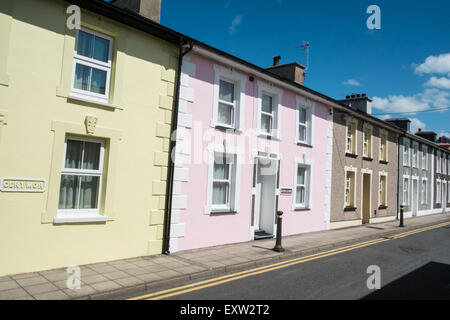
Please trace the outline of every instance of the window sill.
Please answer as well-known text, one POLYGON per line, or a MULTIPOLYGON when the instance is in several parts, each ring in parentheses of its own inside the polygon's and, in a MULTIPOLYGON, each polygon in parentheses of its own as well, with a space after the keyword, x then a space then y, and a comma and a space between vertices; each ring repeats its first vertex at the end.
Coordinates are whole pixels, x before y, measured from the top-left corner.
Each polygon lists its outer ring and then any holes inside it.
POLYGON ((106 216, 95 214, 97 215, 77 215, 73 214, 75 215, 58 216, 54 218, 53 222, 54 224, 73 223, 77 223, 96 222, 106 222, 109 218, 106 216))
POLYGON ((359 155, 351 153, 347 152, 346 153, 345 155, 348 157, 354 158, 358 158, 356 157, 359 155))
POLYGON ((382 164, 386 164, 387 166, 388 162, 389 161, 381 160, 380 160, 379 163, 382 164))
POLYGON ((226 210, 222 211, 212 211, 211 210, 210 215, 214 215, 229 214, 235 214, 238 212, 236 211, 229 210, 226 210))
POLYGON ((389 207, 385 205, 380 205, 378 208, 379 210, 386 209, 389 207))
POLYGON ((373 158, 365 156, 363 156, 363 160, 368 161, 373 161, 373 158))
POLYGON ((297 207, 292 210, 297 211, 309 211, 312 209, 308 207, 297 207))
POLYGON ((344 212, 356 211, 357 208, 352 206, 348 206, 344 208, 344 212))
POLYGON ((239 133, 241 133, 244 131, 238 128, 230 127, 225 125, 217 124, 216 124, 212 126, 214 128, 221 131, 227 131, 227 130, 239 133))
POLYGON ((106 102, 102 102, 98 100, 89 98, 90 97, 84 97, 71 93, 70 95, 69 93, 68 99, 72 100, 79 101, 104 107, 114 108, 112 109, 118 108, 117 106, 106 102))
POLYGON ((296 141, 296 143, 297 145, 306 147, 313 148, 313 145, 306 143, 298 141, 296 141))
POLYGON ((259 132, 258 137, 267 139, 268 140, 274 140, 281 141, 281 138, 275 136, 267 135, 269 134, 260 133, 259 132))

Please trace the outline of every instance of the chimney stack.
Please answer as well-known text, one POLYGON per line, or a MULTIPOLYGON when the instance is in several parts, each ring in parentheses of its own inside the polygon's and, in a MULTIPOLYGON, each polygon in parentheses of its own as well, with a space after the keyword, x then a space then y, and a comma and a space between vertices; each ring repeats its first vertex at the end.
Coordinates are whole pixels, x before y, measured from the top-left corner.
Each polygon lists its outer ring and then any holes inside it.
POLYGON ((111 0, 110 3, 120 8, 129 10, 154 21, 160 24, 161 6, 161 0, 111 0))
POLYGON ((284 64, 280 65, 279 62, 282 56, 274 56, 273 59, 273 66, 267 68, 265 69, 287 80, 292 81, 301 85, 303 85, 305 77, 305 66, 295 62, 293 63, 284 64))
POLYGON ((384 121, 394 125, 408 132, 410 132, 410 123, 411 121, 407 118, 392 118, 384 120, 384 121))
POLYGON ((361 94, 357 94, 353 93, 351 95, 347 95, 345 100, 339 100, 339 102, 341 102, 350 107, 368 114, 371 115, 372 113, 372 101, 365 93, 361 94))

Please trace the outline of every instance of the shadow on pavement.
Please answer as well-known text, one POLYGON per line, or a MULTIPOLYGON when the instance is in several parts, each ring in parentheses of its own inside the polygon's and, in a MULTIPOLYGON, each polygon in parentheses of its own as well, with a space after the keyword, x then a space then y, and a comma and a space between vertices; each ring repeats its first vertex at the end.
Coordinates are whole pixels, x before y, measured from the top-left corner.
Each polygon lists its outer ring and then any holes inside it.
POLYGON ((430 262, 425 265, 398 279, 390 283, 368 295, 362 298, 362 300, 376 300, 399 299, 450 299, 450 265, 436 262, 430 262))

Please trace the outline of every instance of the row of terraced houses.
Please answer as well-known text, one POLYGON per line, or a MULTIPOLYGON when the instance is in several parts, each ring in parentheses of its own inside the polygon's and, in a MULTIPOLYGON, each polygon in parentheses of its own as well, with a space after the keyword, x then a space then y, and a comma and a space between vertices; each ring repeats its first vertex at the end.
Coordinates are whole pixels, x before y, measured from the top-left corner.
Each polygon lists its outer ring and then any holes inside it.
POLYGON ((161 0, 115 0, 108 2, 97 0, 1 0, 0 5, 0 238, 0 276, 90 263, 269 238, 276 234, 276 211, 283 211, 283 236, 395 220, 402 205, 406 217, 443 213, 450 205, 450 149, 430 131, 409 132, 409 119, 380 120, 372 115, 371 99, 364 94, 352 94, 339 101, 304 86, 305 67, 297 63, 280 64, 280 57, 275 57, 269 68, 262 68, 159 24, 161 0), (73 29, 67 21, 74 9, 80 8, 81 26, 73 29))

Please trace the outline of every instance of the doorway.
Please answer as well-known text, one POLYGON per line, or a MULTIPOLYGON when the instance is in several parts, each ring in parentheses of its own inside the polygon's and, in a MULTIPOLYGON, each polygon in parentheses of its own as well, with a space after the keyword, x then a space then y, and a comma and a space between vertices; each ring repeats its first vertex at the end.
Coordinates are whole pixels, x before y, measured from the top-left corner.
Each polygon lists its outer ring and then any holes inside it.
POLYGON ((252 230, 252 238, 256 240, 273 237, 275 232, 275 222, 276 200, 278 174, 279 160, 270 158, 255 157, 253 199, 252 230))
POLYGON ((362 194, 362 222, 363 224, 370 223, 371 200, 371 174, 369 173, 363 173, 362 194))
POLYGON ((447 182, 443 181, 442 184, 442 201, 443 213, 447 212, 446 211, 448 199, 447 201, 447 186, 448 188, 447 182))

